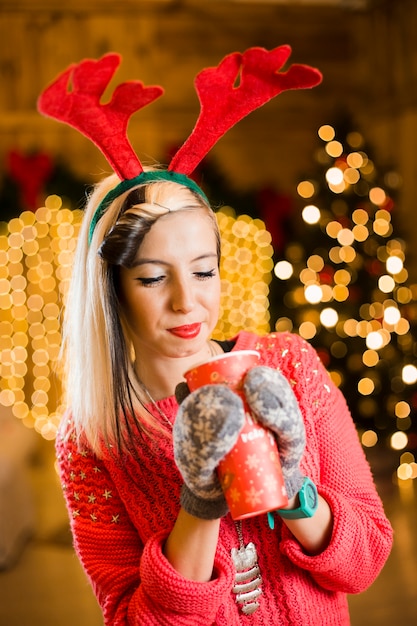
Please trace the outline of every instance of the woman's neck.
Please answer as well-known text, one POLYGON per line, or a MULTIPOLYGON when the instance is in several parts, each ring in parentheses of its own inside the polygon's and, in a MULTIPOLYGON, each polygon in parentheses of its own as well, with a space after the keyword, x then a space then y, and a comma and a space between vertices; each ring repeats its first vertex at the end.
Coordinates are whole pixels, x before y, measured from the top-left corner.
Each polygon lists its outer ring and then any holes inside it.
POLYGON ((189 357, 174 359, 148 359, 142 360, 138 359, 134 364, 134 369, 140 386, 144 387, 153 400, 157 401, 170 396, 174 395, 176 386, 185 380, 183 374, 189 369, 202 362, 214 356, 223 352, 219 344, 210 340, 202 351, 195 355, 189 357))

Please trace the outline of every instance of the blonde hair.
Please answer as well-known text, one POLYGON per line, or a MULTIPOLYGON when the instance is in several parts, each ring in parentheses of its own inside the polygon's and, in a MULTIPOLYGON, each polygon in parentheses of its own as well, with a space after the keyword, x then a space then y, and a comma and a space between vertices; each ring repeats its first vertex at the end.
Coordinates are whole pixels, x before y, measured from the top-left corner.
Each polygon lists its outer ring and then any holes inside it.
POLYGON ((159 181, 140 184, 115 199, 96 224, 90 245, 88 241, 90 224, 97 207, 109 191, 117 185, 119 179, 113 174, 96 186, 88 200, 77 246, 64 320, 62 360, 65 373, 66 399, 78 438, 84 437, 96 454, 101 455, 103 442, 118 450, 134 448, 133 440, 137 435, 152 434, 158 423, 150 413, 139 409, 144 406, 137 392, 132 364, 132 345, 124 323, 118 295, 118 268, 130 266, 144 237, 158 218, 172 211, 204 209, 212 222, 218 243, 218 254, 220 259, 220 237, 214 213, 203 197, 183 185, 169 181, 159 181))

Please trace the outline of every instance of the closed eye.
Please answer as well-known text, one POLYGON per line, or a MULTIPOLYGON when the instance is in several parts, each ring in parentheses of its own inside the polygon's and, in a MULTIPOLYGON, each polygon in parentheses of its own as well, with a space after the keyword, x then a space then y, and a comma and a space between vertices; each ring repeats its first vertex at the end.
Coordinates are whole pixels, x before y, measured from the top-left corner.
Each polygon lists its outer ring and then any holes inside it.
POLYGON ((216 268, 212 268, 214 269, 204 272, 195 272, 194 274, 198 279, 203 280, 208 279, 212 277, 216 276, 216 272, 217 272, 216 268))
MULTIPOLYGON (((142 286, 147 287, 152 287, 157 286, 165 280, 166 276, 164 275, 158 275, 160 276, 148 277, 137 277, 136 279, 142 286)), ((217 275, 217 267, 207 271, 197 271, 193 273, 197 280, 204 281, 202 280, 207 280, 217 275)))
POLYGON ((150 287, 158 285, 164 278, 164 276, 160 276, 156 277, 151 277, 147 278, 143 277, 140 277, 136 279, 140 284, 146 287, 150 287))

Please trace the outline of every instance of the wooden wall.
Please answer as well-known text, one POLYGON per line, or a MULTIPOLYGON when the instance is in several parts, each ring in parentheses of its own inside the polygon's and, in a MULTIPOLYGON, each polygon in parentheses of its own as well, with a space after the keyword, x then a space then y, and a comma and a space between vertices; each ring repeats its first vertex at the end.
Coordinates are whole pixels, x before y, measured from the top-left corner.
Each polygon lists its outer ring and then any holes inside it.
POLYGON ((95 147, 70 128, 40 117, 36 111, 36 98, 43 87, 68 65, 85 57, 96 58, 109 51, 119 51, 124 57, 116 76, 115 83, 134 78, 165 87, 165 96, 135 115, 129 127, 129 138, 144 162, 165 161, 167 151, 187 138, 197 117, 199 109, 192 78, 204 66, 217 64, 226 53, 257 45, 271 48, 287 42, 293 49, 291 60, 317 66, 324 74, 323 84, 312 90, 285 93, 242 122, 222 139, 212 153, 223 174, 238 188, 248 189, 267 183, 292 194, 299 177, 310 170, 319 125, 336 122, 345 111, 349 113, 374 149, 379 164, 396 167, 403 179, 399 210, 412 244, 417 233, 417 220, 414 216, 417 193, 417 6, 413 0, 377 1, 367 10, 346 10, 342 1, 339 7, 307 6, 303 3, 243 2, 212 0, 36 0, 0 0, 0 174, 7 152, 12 148, 27 150, 40 148, 60 157, 78 174, 87 180, 99 179, 108 166, 95 147))

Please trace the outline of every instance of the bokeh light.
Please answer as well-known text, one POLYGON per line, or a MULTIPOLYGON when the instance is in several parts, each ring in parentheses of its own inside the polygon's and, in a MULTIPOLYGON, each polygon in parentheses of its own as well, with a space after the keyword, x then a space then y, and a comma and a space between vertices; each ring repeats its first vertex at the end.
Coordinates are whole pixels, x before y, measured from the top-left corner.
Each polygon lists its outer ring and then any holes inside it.
MULTIPOLYGON (((274 268, 272 259, 273 251, 270 234, 261 220, 252 218, 246 215, 236 216, 234 210, 229 207, 224 207, 216 213, 218 223, 221 234, 223 252, 220 269, 222 289, 220 320, 213 334, 214 339, 223 339, 233 336, 243 327, 250 331, 262 333, 268 332, 270 328, 269 309, 269 286, 274 268)), ((288 272, 288 266, 284 266, 288 272)))
POLYGON ((11 407, 12 413, 28 427, 33 428, 46 439, 54 439, 63 408, 59 405, 61 389, 57 366, 61 342, 61 316, 64 308, 75 242, 81 219, 81 212, 67 210, 58 196, 50 196, 35 213, 27 211, 2 226, 0 238, 0 250, 3 272, 0 282, 0 300, 2 308, 2 317, 0 326, 1 380, 0 403, 11 407))

